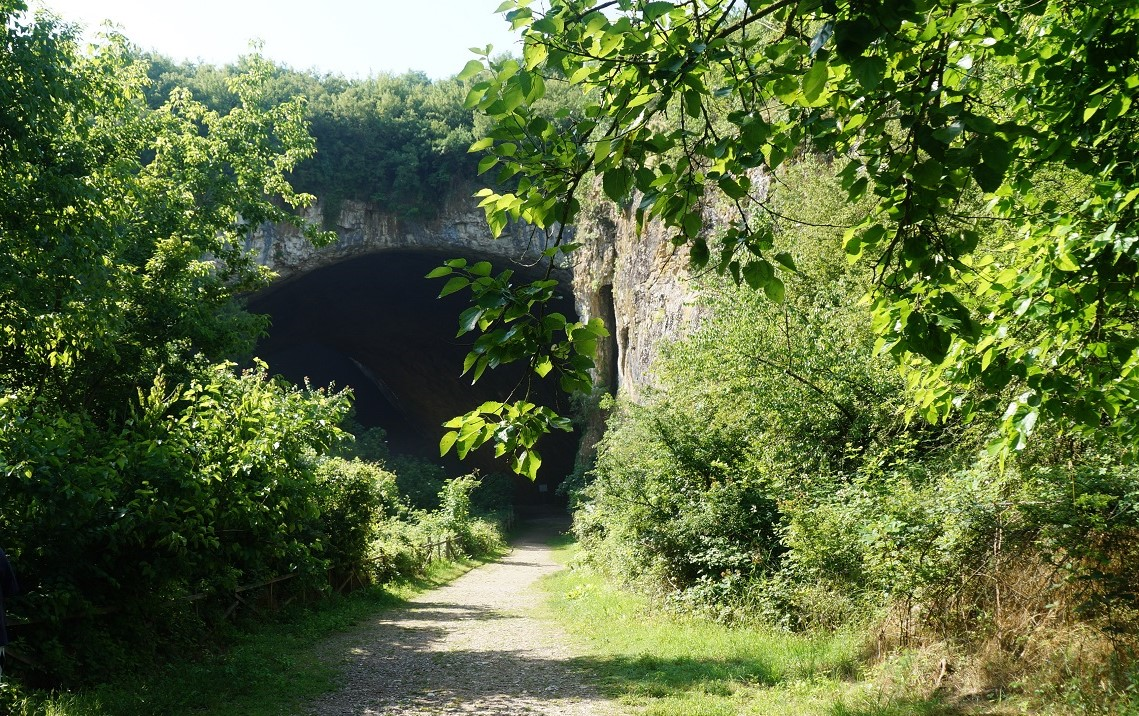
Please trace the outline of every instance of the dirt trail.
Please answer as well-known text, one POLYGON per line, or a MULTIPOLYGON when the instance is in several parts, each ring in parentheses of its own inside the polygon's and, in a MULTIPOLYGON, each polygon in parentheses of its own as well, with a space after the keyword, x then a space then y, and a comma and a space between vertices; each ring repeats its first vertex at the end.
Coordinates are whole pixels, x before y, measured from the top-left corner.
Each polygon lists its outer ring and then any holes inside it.
POLYGON ((375 621, 329 642, 325 648, 326 658, 341 665, 345 685, 312 705, 309 712, 317 716, 376 715, 406 716, 455 714, 476 715, 614 716, 619 711, 591 688, 588 675, 573 667, 571 660, 575 653, 557 626, 535 617, 534 610, 542 598, 533 585, 538 578, 558 570, 544 541, 557 529, 553 523, 539 523, 514 544, 512 552, 499 562, 482 566, 447 585, 419 596, 403 609, 386 613, 375 621))

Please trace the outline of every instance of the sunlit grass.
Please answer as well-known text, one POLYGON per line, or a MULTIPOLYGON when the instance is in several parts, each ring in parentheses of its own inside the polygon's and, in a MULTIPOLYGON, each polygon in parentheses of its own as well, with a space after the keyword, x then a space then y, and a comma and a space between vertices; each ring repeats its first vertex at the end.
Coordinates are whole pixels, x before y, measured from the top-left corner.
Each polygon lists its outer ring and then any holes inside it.
MULTIPOLYGON (((855 632, 812 635, 793 634, 773 628, 733 627, 665 612, 644 598, 619 589, 603 577, 586 569, 569 569, 545 579, 543 586, 549 594, 548 611, 581 643, 586 655, 578 659, 580 665, 597 675, 602 691, 636 714, 647 716, 904 716, 952 716, 965 713, 996 713, 889 693, 871 678, 861 656, 862 638, 855 632)), ((568 562, 572 547, 560 546, 559 561, 568 562)))

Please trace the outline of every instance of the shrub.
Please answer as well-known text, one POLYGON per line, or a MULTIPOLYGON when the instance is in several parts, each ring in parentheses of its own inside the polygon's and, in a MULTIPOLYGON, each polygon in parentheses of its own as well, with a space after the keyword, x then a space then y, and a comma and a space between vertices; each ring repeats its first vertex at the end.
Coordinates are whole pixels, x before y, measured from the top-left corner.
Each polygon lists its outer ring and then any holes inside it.
POLYGON ((379 536, 379 525, 384 519, 396 516, 402 508, 395 475, 375 464, 356 459, 349 461, 342 458, 329 458, 320 463, 316 472, 316 493, 320 508, 322 535, 325 557, 336 567, 355 569, 364 567, 370 559, 372 544, 379 536))
POLYGON ((21 648, 57 678, 94 678, 123 667, 115 655, 143 660, 167 638, 193 631, 182 624, 193 608, 185 598, 193 594, 221 594, 258 579, 297 571, 303 583, 318 584, 328 563, 317 499, 317 454, 339 439, 336 427, 346 409, 347 396, 297 390, 268 379, 263 366, 238 374, 228 365, 197 366, 189 383, 174 387, 157 378, 119 432, 107 432, 91 417, 81 413, 26 412, 18 396, 0 400, 0 462, 2 466, 0 526, 29 595, 14 606, 18 615, 36 624, 15 630, 21 648))

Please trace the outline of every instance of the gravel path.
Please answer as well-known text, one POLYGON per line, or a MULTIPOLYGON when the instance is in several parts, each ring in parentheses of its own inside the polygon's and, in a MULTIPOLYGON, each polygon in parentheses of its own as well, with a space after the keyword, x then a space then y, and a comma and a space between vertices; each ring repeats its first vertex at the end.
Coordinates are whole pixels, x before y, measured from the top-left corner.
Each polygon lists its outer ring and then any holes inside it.
POLYGON ((589 676, 571 665, 574 650, 557 627, 533 616, 541 596, 534 587, 534 581, 561 568, 552 561, 544 540, 556 529, 551 524, 539 525, 515 543, 512 552, 499 562, 481 566, 447 585, 417 597, 405 608, 392 612, 325 645, 328 660, 342 663, 344 686, 313 704, 309 711, 316 716, 377 715, 407 716, 456 714, 473 715, 613 716, 617 708, 600 698, 589 684, 589 676))

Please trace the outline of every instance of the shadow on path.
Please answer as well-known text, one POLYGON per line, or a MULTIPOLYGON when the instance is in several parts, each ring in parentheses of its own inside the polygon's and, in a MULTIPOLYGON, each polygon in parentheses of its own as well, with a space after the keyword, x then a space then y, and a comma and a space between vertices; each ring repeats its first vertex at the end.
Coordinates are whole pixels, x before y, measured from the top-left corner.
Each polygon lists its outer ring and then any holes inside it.
POLYGON ((391 716, 444 714, 585 716, 614 713, 612 706, 597 694, 587 665, 567 646, 563 633, 555 626, 531 616, 541 597, 531 587, 536 580, 561 568, 551 560, 548 542, 569 524, 564 520, 543 520, 520 531, 510 555, 498 562, 485 565, 442 587, 414 598, 405 608, 383 614, 374 623, 327 644, 328 659, 341 662, 344 687, 313 704, 309 712, 323 716, 385 714, 391 716))

